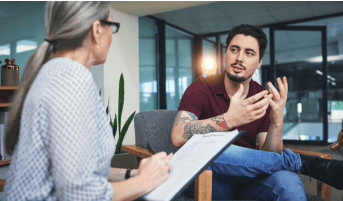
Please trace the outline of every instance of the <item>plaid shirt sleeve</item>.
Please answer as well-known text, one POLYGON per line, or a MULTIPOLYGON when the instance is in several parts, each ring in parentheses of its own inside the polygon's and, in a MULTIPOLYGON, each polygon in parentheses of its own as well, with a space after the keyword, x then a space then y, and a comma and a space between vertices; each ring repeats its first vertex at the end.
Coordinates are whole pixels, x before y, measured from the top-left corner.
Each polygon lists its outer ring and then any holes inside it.
MULTIPOLYGON (((59 82, 51 82, 52 86, 59 86, 48 89, 46 105, 49 109, 49 121, 52 122, 48 132, 50 140, 49 143, 49 151, 52 167, 51 172, 54 182, 57 200, 112 200, 113 191, 112 187, 105 176, 97 171, 103 160, 108 160, 108 156, 110 157, 114 154, 101 148, 101 142, 99 138, 99 124, 98 113, 99 109, 94 98, 97 92, 92 86, 92 82, 86 79, 75 80, 59 82)), ((106 172, 108 177, 109 165, 106 172)))

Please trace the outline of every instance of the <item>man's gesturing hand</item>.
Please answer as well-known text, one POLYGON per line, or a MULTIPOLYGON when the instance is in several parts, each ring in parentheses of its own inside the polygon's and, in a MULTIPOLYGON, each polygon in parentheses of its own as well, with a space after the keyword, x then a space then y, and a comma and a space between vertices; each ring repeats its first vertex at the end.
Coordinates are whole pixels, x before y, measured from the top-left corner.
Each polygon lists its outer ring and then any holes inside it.
POLYGON ((277 81, 280 92, 279 93, 275 87, 274 87, 272 83, 268 82, 269 92, 274 95, 273 96, 272 100, 270 102, 271 109, 270 116, 271 122, 279 124, 283 123, 283 115, 285 106, 287 99, 288 89, 288 85, 286 77, 283 77, 283 78, 282 82, 280 78, 277 78, 277 81))
POLYGON ((243 94, 244 88, 241 83, 239 90, 232 96, 229 109, 225 114, 225 119, 229 129, 250 123, 251 122, 261 118, 264 116, 269 105, 271 98, 272 98, 272 94, 267 95, 268 91, 266 90, 252 96, 244 100, 243 94))

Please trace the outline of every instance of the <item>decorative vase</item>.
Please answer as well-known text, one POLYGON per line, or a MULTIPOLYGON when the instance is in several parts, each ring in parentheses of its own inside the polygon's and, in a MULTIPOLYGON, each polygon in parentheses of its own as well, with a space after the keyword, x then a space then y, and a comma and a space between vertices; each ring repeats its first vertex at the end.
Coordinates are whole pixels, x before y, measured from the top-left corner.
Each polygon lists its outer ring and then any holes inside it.
POLYGON ((15 60, 16 59, 12 59, 8 58, 9 59, 5 59, 6 64, 2 66, 1 67, 1 86, 18 86, 19 84, 19 66, 14 64, 15 60))

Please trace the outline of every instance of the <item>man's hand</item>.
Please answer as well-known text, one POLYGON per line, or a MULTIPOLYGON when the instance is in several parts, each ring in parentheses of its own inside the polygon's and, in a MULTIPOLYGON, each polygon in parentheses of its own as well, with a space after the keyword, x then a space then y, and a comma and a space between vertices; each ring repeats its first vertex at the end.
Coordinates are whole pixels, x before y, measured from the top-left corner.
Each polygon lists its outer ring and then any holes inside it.
POLYGON ((232 128, 247 124, 261 118, 265 115, 271 99, 272 98, 272 94, 267 95, 268 91, 266 90, 244 100, 243 94, 244 88, 241 83, 239 90, 232 96, 229 109, 224 115, 224 117, 229 128, 232 129, 232 128))
POLYGON ((288 85, 286 77, 283 77, 283 78, 282 82, 280 78, 277 78, 277 81, 280 92, 278 92, 276 88, 273 86, 271 82, 268 83, 269 91, 273 96, 272 100, 270 100, 271 111, 269 116, 271 120, 272 123, 278 124, 282 124, 283 122, 283 118, 284 110, 287 99, 288 89, 288 85))

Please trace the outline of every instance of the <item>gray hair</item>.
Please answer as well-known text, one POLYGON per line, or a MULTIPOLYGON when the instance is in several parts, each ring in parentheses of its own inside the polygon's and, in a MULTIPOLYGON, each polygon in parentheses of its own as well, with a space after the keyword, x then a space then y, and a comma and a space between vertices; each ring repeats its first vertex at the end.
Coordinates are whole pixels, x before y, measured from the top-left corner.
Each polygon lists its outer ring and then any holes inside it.
POLYGON ((45 17, 46 39, 52 42, 53 48, 51 52, 50 44, 46 41, 42 42, 32 55, 27 63, 18 88, 15 93, 11 101, 11 107, 8 114, 8 119, 6 123, 5 134, 5 149, 8 154, 12 155, 19 138, 20 119, 24 101, 31 85, 36 77, 41 68, 51 57, 52 53, 59 51, 73 50, 81 46, 95 20, 105 20, 109 17, 111 5, 110 2, 82 2, 66 1, 62 2, 52 1, 46 3, 45 17))

